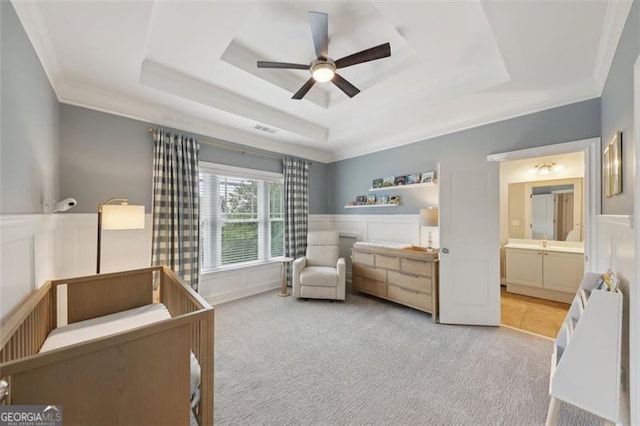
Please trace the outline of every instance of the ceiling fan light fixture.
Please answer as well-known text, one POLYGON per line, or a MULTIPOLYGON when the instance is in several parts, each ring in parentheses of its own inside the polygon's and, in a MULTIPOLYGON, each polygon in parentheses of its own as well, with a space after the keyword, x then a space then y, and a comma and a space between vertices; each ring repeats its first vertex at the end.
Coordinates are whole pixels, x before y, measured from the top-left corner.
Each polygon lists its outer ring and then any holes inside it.
POLYGON ((325 61, 320 61, 316 60, 312 62, 310 69, 313 77, 317 82, 323 83, 332 80, 335 74, 335 66, 333 62, 329 60, 325 61))

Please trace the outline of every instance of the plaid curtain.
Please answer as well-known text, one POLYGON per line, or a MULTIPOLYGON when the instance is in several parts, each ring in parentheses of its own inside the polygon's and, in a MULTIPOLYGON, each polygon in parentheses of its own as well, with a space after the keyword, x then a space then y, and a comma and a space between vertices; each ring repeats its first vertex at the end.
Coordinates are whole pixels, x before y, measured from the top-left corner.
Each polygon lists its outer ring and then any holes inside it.
POLYGON ((153 216, 152 265, 167 265, 197 292, 198 288, 199 266, 199 188, 198 155, 200 146, 195 139, 179 134, 172 134, 159 129, 154 131, 153 216))
POLYGON ((309 163, 301 159, 283 158, 284 184, 284 216, 285 256, 295 258, 297 258, 305 255, 307 239, 309 206, 308 208, 308 179, 309 163))

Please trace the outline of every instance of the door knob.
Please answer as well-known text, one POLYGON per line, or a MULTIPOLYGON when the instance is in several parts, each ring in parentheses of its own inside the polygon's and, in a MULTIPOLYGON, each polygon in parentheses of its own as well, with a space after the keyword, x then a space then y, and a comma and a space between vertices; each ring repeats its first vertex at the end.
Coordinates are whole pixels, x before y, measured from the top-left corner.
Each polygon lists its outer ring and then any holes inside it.
POLYGON ((449 249, 447 248, 443 248, 441 249, 442 253, 447 254, 449 253, 449 249))

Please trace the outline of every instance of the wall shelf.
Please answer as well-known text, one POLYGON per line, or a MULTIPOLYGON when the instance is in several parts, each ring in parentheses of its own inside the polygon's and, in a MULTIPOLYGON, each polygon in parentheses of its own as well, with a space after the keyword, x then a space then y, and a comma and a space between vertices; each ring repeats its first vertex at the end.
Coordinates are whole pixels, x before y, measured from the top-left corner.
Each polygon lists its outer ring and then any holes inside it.
POLYGON ((377 188, 369 188, 370 193, 371 192, 382 191, 386 191, 400 189, 411 189, 422 188, 426 187, 437 186, 437 183, 433 182, 428 182, 430 183, 419 183, 402 185, 394 186, 389 186, 377 188))
POLYGON ((390 204, 379 204, 359 205, 346 205, 343 207, 347 209, 358 208, 366 208, 385 207, 397 207, 400 205, 398 204, 392 204, 388 203, 390 204))

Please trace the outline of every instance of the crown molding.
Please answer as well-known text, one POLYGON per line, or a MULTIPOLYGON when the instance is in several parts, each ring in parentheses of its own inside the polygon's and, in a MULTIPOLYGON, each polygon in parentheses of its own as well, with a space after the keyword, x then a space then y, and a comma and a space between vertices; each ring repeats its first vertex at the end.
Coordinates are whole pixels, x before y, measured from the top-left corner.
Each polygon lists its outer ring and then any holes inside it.
POLYGON ((24 1, 10 0, 26 33, 38 57, 51 86, 59 100, 64 87, 65 82, 63 76, 62 69, 46 25, 40 9, 39 3, 35 1, 24 1))
POLYGON ((187 75, 164 65, 148 60, 143 61, 140 76, 140 83, 147 86, 208 106, 224 111, 237 116, 267 124, 311 140, 317 142, 327 142, 328 132, 327 128, 299 118, 253 100, 187 75))
POLYGON ((151 102, 133 98, 129 95, 103 91, 85 85, 69 82, 60 102, 156 125, 164 126, 235 144, 243 145, 263 151, 268 151, 279 154, 294 156, 324 163, 330 162, 331 154, 327 151, 316 149, 303 145, 297 145, 272 139, 264 135, 255 135, 251 133, 222 125, 175 109, 169 109, 151 102))
POLYGON ((394 135, 392 139, 383 140, 374 145, 352 145, 342 149, 336 149, 331 158, 331 162, 339 161, 378 152, 459 132, 466 130, 527 115, 596 98, 601 95, 591 90, 585 90, 583 94, 578 96, 567 95, 554 97, 525 106, 516 106, 507 110, 492 112, 480 111, 474 116, 468 116, 464 121, 460 121, 450 124, 446 123, 438 129, 423 129, 422 133, 418 133, 411 136, 405 135, 404 140, 402 135, 394 135))
POLYGON ((599 95, 601 95, 608 76, 623 29, 634 0, 608 1, 607 7, 597 53, 594 66, 593 77, 597 84, 599 91, 599 95))

